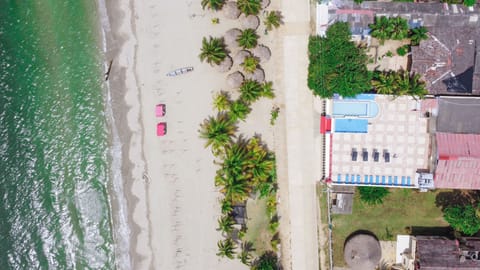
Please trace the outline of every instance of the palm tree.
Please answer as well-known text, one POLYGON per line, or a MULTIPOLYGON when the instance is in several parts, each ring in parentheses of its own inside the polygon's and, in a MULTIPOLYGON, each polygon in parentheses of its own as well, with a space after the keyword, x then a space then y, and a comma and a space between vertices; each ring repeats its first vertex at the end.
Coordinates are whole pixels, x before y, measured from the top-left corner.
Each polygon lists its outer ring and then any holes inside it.
POLYGON ((219 249, 218 253, 216 254, 217 256, 226 257, 230 259, 233 259, 234 257, 234 251, 236 247, 235 243, 234 242, 231 238, 226 238, 228 239, 218 241, 217 244, 218 249, 219 249))
POLYGON ((208 8, 215 11, 221 10, 225 3, 225 0, 202 0, 201 3, 203 9, 208 8))
POLYGON ((273 82, 269 81, 268 82, 264 82, 261 87, 262 87, 262 96, 271 99, 275 97, 274 91, 273 88, 273 82))
POLYGON ((264 20, 264 24, 267 30, 269 31, 273 29, 274 28, 278 28, 282 22, 281 19, 281 15, 279 11, 270 11, 268 12, 267 12, 264 20))
POLYGON ((413 46, 417 46, 419 45, 421 40, 425 40, 428 39, 428 34, 427 36, 428 31, 428 29, 422 26, 417 28, 411 29, 409 34, 411 41, 411 45, 413 46))
POLYGON ((241 136, 235 143, 228 144, 225 148, 225 153, 223 161, 220 165, 221 165, 221 170, 218 170, 220 174, 225 176, 225 187, 235 181, 239 181, 242 177, 245 169, 248 164, 248 161, 250 156, 249 149, 246 147, 247 143, 241 136))
POLYGON ((222 200, 221 201, 221 210, 222 214, 230 214, 233 210, 233 206, 231 201, 225 198, 222 200))
POLYGON ((245 121, 246 117, 247 117, 251 110, 249 106, 246 102, 241 99, 238 99, 231 104, 229 114, 232 120, 240 120, 245 121))
POLYGON ((237 6, 240 11, 246 15, 257 15, 261 9, 261 0, 237 0, 237 6))
POLYGON ((230 97, 230 96, 227 92, 223 91, 221 91, 215 95, 213 100, 213 104, 215 108, 219 111, 225 111, 229 110, 231 102, 230 97))
POLYGON ((244 264, 248 266, 250 266, 252 258, 251 252, 255 250, 253 247, 253 243, 249 241, 244 241, 246 242, 242 242, 241 247, 241 251, 237 256, 238 259, 244 264))
POLYGON ((400 71, 393 73, 394 78, 395 82, 394 95, 396 96, 400 96, 408 94, 410 90, 410 77, 409 73, 403 70, 400 70, 400 71))
POLYGON ((256 81, 248 79, 244 81, 240 87, 241 99, 249 103, 252 103, 259 99, 262 95, 263 91, 262 85, 256 81))
POLYGON ((258 39, 259 37, 254 29, 244 29, 237 39, 238 44, 242 47, 246 49, 254 48, 257 44, 258 39))
POLYGON ((418 74, 412 74, 410 78, 410 85, 409 89, 408 94, 415 98, 416 97, 420 97, 418 98, 423 99, 428 92, 428 91, 425 86, 425 82, 421 81, 421 76, 418 74))
POLYGON ((220 38, 213 38, 210 36, 208 40, 204 37, 202 41, 202 45, 201 52, 199 56, 199 57, 202 62, 206 59, 206 62, 210 64, 214 63, 214 64, 218 65, 226 58, 227 54, 227 52, 224 44, 222 39, 220 38))
POLYGON ((240 64, 243 68, 246 73, 252 73, 256 70, 259 63, 259 59, 257 57, 251 56, 247 56, 241 64, 240 64))
POLYGON ((377 94, 388 95, 394 94, 395 80, 391 73, 383 72, 378 72, 372 81, 372 85, 374 88, 377 94))
POLYGON ((233 226, 235 223, 233 217, 232 217, 229 215, 225 215, 218 219, 218 226, 217 231, 222 231, 220 232, 227 234, 225 235, 230 235, 230 234, 233 230, 233 226))
POLYGON ((391 33, 390 38, 394 40, 400 40, 404 39, 408 37, 408 25, 407 20, 404 19, 400 17, 395 17, 390 19, 390 24, 392 25, 393 29, 391 33))
POLYGON ((232 121, 227 113, 218 113, 216 117, 210 117, 203 122, 200 126, 200 138, 205 139, 206 141, 205 147, 212 146, 212 151, 216 152, 232 141, 232 139, 235 135, 237 128, 236 124, 232 121))
POLYGON ((370 24, 369 26, 371 30, 370 35, 371 33, 371 36, 376 38, 380 40, 382 42, 387 39, 388 39, 390 30, 388 30, 390 26, 388 18, 384 16, 380 16, 382 17, 375 17, 375 21, 374 24, 370 24))
POLYGON ((247 181, 247 180, 241 177, 233 178, 235 177, 229 177, 231 178, 227 178, 231 181, 220 191, 225 194, 225 198, 229 200, 233 203, 243 203, 247 200, 251 190, 250 186, 247 181))

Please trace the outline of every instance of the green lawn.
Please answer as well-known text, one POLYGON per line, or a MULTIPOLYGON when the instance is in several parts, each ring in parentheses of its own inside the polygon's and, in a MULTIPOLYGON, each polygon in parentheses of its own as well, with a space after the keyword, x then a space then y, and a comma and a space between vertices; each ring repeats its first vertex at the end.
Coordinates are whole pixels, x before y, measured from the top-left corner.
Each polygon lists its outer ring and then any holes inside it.
POLYGON ((247 201, 247 213, 248 217, 247 226, 247 231, 245 236, 245 240, 252 242, 255 249, 254 253, 258 256, 262 255, 264 251, 272 250, 270 242, 273 235, 268 231, 270 221, 267 214, 266 209, 266 199, 261 199, 251 200, 251 199, 247 201))
POLYGON ((350 234, 358 230, 367 230, 372 232, 381 240, 395 240, 397 234, 408 234, 405 229, 407 226, 430 227, 441 227, 449 225, 443 219, 441 210, 435 204, 435 199, 437 192, 431 192, 421 193, 417 191, 408 189, 390 189, 391 193, 386 198, 383 204, 375 206, 371 206, 361 203, 358 192, 356 192, 354 200, 353 211, 352 215, 332 215, 333 231, 334 264, 337 266, 344 266, 343 252, 343 248, 345 240, 350 234))

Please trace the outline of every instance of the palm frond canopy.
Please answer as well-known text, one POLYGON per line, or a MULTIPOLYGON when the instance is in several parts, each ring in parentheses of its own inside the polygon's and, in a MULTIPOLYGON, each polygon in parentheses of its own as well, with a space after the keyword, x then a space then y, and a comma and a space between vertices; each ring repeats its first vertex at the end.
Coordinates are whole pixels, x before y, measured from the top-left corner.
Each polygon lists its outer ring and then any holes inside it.
POLYGON ((219 64, 224 60, 227 55, 227 54, 223 40, 224 39, 218 38, 214 38, 210 36, 208 40, 205 36, 202 40, 202 45, 201 52, 199 56, 199 57, 202 62, 205 60, 207 63, 212 64, 219 64))
POLYGON ((234 57, 234 61, 236 64, 240 64, 244 62, 245 58, 251 56, 251 53, 249 51, 245 50, 240 50, 234 57))
POLYGON ((261 8, 264 9, 265 9, 270 5, 271 1, 269 0, 261 0, 261 8))
POLYGON ((257 45, 256 47, 252 49, 253 54, 257 57, 262 61, 266 61, 265 62, 269 60, 271 56, 271 52, 269 48, 264 45, 257 45))
POLYGON ((237 40, 239 36, 240 36, 242 32, 240 29, 234 28, 229 30, 225 33, 224 40, 225 44, 230 48, 232 49, 240 47, 237 40))
POLYGON ((225 3, 225 0, 202 0, 201 3, 203 9, 207 8, 212 10, 215 11, 221 10, 225 3))
POLYGON ((256 81, 260 83, 264 82, 265 78, 265 74, 263 70, 264 69, 258 68, 252 73, 248 74, 246 74, 246 78, 252 80, 256 81))
POLYGON ((243 29, 255 29, 255 30, 259 27, 260 23, 260 18, 259 20, 258 16, 252 15, 244 16, 243 14, 240 18, 240 21, 243 29))
POLYGON ((232 73, 227 76, 227 84, 232 88, 237 88, 241 86, 244 80, 244 77, 242 73, 238 71, 237 71, 233 73, 232 73))
POLYGON ((230 56, 226 56, 224 60, 217 66, 216 67, 217 71, 218 71, 222 73, 228 72, 231 68, 233 64, 232 58, 230 56))
POLYGON ((239 36, 237 40, 240 46, 246 49, 250 49, 256 47, 257 45, 259 36, 257 34, 255 29, 250 29, 250 28, 242 31, 241 35, 239 36))
POLYGON ((236 19, 240 16, 241 12, 238 8, 236 2, 230 1, 228 1, 223 8, 224 16, 228 19, 236 19))
POLYGON ((240 10, 246 15, 256 15, 260 12, 261 8, 261 0, 237 0, 237 5, 240 10))

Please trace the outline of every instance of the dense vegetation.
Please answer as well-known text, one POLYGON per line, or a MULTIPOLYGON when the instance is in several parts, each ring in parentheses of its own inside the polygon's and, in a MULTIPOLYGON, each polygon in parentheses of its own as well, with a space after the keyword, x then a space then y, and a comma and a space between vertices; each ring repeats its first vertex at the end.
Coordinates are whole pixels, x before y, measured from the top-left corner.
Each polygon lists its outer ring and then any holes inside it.
POLYGON ((400 40, 404 39, 408 37, 409 31, 407 20, 400 17, 392 17, 390 18, 383 16, 379 17, 375 17, 374 23, 369 25, 371 32, 371 36, 377 38, 382 42, 389 39, 396 40, 400 40))
POLYGON ((326 37, 314 36, 310 37, 308 46, 310 63, 308 69, 308 85, 315 95, 326 98, 332 97, 335 92, 345 97, 352 97, 360 93, 368 91, 371 87, 370 80, 370 75, 367 69, 366 64, 368 59, 363 48, 356 46, 351 40, 351 34, 347 23, 341 22, 336 22, 327 29, 326 37))
POLYGON ((428 93, 424 82, 420 78, 420 74, 410 74, 409 72, 402 70, 397 71, 382 71, 384 72, 377 71, 373 72, 372 85, 377 94, 400 96, 405 95, 409 95, 415 98, 417 97, 421 99, 428 93))
POLYGON ((478 207, 476 208, 471 205, 466 205, 464 206, 458 205, 456 206, 450 206, 444 209, 444 217, 447 222, 456 230, 470 236, 476 233, 480 230, 480 219, 478 215, 477 216, 478 207))

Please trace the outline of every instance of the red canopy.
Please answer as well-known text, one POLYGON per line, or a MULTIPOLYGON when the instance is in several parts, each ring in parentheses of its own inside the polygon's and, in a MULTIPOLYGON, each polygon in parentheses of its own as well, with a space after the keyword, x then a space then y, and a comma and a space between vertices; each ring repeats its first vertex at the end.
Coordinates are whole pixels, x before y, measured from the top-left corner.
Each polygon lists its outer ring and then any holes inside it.
POLYGON ((328 116, 321 116, 320 127, 320 133, 323 134, 324 134, 331 131, 331 118, 328 116))

